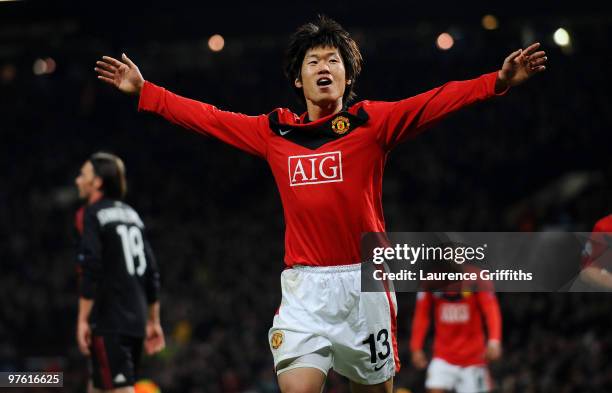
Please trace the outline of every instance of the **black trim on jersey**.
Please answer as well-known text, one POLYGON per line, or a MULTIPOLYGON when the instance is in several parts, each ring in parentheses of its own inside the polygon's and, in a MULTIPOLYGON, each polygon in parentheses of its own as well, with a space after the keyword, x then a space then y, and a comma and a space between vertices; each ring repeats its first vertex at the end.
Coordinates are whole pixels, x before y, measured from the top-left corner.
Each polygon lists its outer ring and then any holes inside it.
POLYGON ((352 114, 346 111, 342 111, 333 116, 328 120, 316 126, 312 126, 310 123, 300 124, 288 124, 279 122, 278 112, 274 111, 268 115, 270 129, 277 135, 291 142, 306 148, 313 150, 317 149, 325 144, 346 136, 353 132, 360 126, 367 122, 369 116, 363 108, 359 108, 357 115, 352 114), (350 122, 350 126, 348 130, 342 134, 335 132, 332 127, 332 123, 340 116, 347 118, 350 122), (308 128, 306 131, 300 128, 308 128))

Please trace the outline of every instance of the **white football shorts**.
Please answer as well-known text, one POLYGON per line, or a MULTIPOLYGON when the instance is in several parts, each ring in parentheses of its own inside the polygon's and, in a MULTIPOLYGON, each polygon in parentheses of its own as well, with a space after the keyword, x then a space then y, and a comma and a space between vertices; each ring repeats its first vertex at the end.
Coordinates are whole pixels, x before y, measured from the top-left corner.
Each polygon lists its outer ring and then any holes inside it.
POLYGON ((484 393, 489 392, 493 389, 493 384, 486 365, 477 365, 464 367, 451 364, 440 358, 433 358, 428 367, 425 387, 429 389, 441 389, 449 391, 455 390, 458 393, 484 393))
POLYGON ((332 368, 338 373, 357 383, 369 385, 384 382, 393 376, 400 366, 398 357, 396 327, 397 304, 394 291, 361 293, 361 264, 326 267, 297 266, 284 270, 281 275, 282 301, 268 336, 277 374, 300 367, 311 367, 319 369, 325 374, 332 368))

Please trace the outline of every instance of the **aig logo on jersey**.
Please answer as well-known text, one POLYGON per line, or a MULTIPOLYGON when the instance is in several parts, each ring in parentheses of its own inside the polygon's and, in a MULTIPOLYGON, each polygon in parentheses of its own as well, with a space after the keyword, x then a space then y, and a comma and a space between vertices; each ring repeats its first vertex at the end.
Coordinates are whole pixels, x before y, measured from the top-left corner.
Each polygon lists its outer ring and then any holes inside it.
POLYGON ((455 323, 466 323, 469 319, 470 314, 469 305, 464 303, 456 304, 450 304, 446 303, 441 305, 440 314, 440 320, 443 322, 452 324, 455 323))
POLYGON ((296 186, 334 182, 343 182, 342 169, 342 156, 340 151, 332 152, 307 155, 291 156, 288 157, 289 180, 290 186, 296 186))

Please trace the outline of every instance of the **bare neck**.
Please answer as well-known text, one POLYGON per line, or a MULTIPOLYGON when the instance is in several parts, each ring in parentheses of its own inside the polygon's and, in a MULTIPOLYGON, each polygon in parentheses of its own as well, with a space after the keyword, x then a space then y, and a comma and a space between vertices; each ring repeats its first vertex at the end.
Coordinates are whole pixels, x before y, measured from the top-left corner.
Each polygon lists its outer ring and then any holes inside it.
POLYGON ((321 118, 340 112, 342 109, 342 98, 340 98, 334 102, 330 102, 323 104, 317 104, 307 99, 306 101, 307 107, 308 117, 311 121, 315 121, 321 118))
POLYGON ((87 201, 88 205, 89 205, 93 204, 99 200, 103 197, 103 193, 101 191, 97 190, 94 190, 89 196, 87 201))

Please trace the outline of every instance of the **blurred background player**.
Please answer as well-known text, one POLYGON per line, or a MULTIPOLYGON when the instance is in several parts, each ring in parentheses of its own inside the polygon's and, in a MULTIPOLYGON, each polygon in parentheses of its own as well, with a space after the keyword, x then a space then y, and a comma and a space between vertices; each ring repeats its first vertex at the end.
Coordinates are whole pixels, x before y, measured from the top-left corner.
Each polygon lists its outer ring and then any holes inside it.
POLYGON ((282 302, 269 333, 269 340, 280 387, 283 392, 320 392, 330 367, 349 379, 353 392, 392 392, 393 377, 400 367, 397 349, 395 293, 360 293, 360 240, 362 232, 385 232, 382 208, 382 175, 388 153, 400 143, 418 134, 457 110, 503 93, 545 69, 546 56, 537 43, 509 54, 501 69, 467 81, 451 82, 422 94, 396 102, 364 101, 348 106, 354 96, 353 89, 362 67, 362 56, 356 43, 342 26, 327 17, 320 17, 314 22, 303 25, 292 35, 286 57, 285 74, 308 111, 299 116, 287 109, 276 109, 267 115, 251 116, 221 110, 211 105, 179 96, 144 79, 136 65, 123 53, 122 61, 106 56, 96 63, 98 78, 125 93, 139 96, 138 110, 157 114, 174 123, 222 141, 266 160, 273 172, 283 205, 286 223, 285 262, 288 268, 281 274, 282 302))
POLYGON ((427 369, 426 387, 430 393, 441 393, 455 390, 458 393, 478 393, 490 391, 494 388, 486 364, 501 357, 501 314, 496 296, 493 291, 471 292, 418 292, 412 324, 410 347, 413 365, 418 369, 427 369), (429 326, 432 309, 434 318, 434 332, 433 355, 429 366, 423 347, 429 326), (485 334, 483 328, 483 317, 487 327, 488 339, 485 346, 485 334))
POLYGON ((153 354, 163 349, 165 345, 163 333, 160 323, 159 276, 155 259, 144 232, 144 226, 137 212, 123 201, 127 188, 124 164, 120 158, 112 154, 99 152, 92 155, 83 165, 75 181, 78 188, 79 196, 87 204, 77 211, 76 226, 80 236, 77 266, 80 294, 77 327, 77 341, 80 351, 91 359, 91 378, 88 385, 88 392, 132 392, 143 346, 148 354, 153 354))
POLYGON ((582 269, 580 275, 581 279, 593 289, 603 289, 612 290, 612 215, 608 215, 595 223, 590 240, 586 243, 583 258, 582 269))

